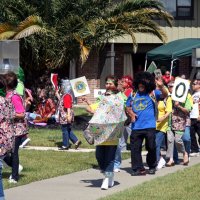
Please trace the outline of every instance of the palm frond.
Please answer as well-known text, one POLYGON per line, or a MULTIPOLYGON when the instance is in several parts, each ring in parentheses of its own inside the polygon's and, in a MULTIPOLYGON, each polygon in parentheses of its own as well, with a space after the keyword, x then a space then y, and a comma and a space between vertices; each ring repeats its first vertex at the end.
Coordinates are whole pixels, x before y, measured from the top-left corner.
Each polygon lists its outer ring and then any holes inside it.
POLYGON ((0 24, 0 40, 4 40, 12 38, 16 33, 15 28, 11 25, 6 23, 4 24, 0 24))
POLYGON ((30 36, 31 35, 36 33, 37 34, 42 33, 46 33, 46 29, 42 28, 38 25, 31 25, 30 27, 26 27, 28 28, 21 30, 23 31, 18 32, 14 35, 13 39, 19 39, 30 36))

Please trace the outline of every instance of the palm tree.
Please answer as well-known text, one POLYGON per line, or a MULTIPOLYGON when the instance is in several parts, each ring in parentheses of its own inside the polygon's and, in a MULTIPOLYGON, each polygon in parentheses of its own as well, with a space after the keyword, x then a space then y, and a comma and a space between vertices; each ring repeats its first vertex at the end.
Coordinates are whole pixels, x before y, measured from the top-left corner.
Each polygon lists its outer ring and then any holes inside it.
MULTIPOLYGON (((84 63, 88 56, 91 49, 95 47, 101 48, 105 43, 114 38, 125 35, 129 35, 131 36, 134 48, 136 49, 137 45, 137 42, 135 38, 135 33, 147 33, 152 34, 158 37, 162 42, 166 42, 167 37, 155 19, 164 19, 171 27, 173 18, 169 13, 165 11, 162 5, 159 1, 155 0, 124 0, 117 4, 114 4, 114 1, 98 0, 76 0, 74 7, 72 5, 71 9, 63 20, 62 25, 64 25, 66 34, 65 39, 66 43, 73 43, 72 48, 76 48, 78 46, 81 57, 82 62, 84 63)), ((69 7, 69 4, 65 4, 66 8, 69 7)))
POLYGON ((157 0, 123 0, 119 1, 113 0, 75 0, 71 1, 55 0, 32 0, 34 1, 26 0, 0 0, 0 22, 4 22, 5 25, 0 26, 0 38, 26 38, 21 39, 21 44, 22 62, 33 66, 35 71, 37 65, 39 68, 42 66, 54 67, 63 66, 73 58, 77 59, 81 58, 83 64, 86 60, 92 48, 96 48, 99 49, 112 39, 124 35, 130 35, 133 42, 134 50, 137 46, 137 42, 135 38, 135 33, 147 33, 155 35, 162 41, 165 42, 167 37, 156 21, 158 19, 164 19, 170 27, 173 19, 173 17, 165 11, 161 3, 157 0), (36 14, 42 17, 43 20, 50 31, 45 37, 31 34, 43 32, 44 28, 43 24, 38 16, 35 16, 35 21, 31 16, 36 14), (26 18, 28 19, 23 22, 21 22, 26 18), (10 21, 9 25, 5 23, 10 21))

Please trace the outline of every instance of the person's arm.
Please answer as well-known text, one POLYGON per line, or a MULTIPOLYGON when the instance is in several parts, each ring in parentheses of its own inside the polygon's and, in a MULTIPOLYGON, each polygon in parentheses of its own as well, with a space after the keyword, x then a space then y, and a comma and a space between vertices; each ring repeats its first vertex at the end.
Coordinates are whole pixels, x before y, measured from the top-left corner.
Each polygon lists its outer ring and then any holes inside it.
POLYGON ((97 109, 98 105, 96 107, 94 103, 93 105, 86 97, 82 97, 81 100, 87 104, 86 111, 92 114, 94 114, 96 109, 97 109))
POLYGON ((25 117, 25 110, 22 99, 19 95, 13 95, 11 100, 13 105, 15 109, 15 118, 20 118, 20 119, 25 117))
POLYGON ((133 112, 132 107, 132 93, 128 98, 126 102, 126 106, 125 110, 128 116, 131 118, 131 122, 135 122, 137 115, 133 112))
POLYGON ((189 110, 182 106, 181 106, 179 102, 175 102, 174 105, 176 108, 180 109, 183 113, 188 114, 189 114, 189 110))
POLYGON ((156 81, 157 88, 161 91, 162 94, 161 94, 160 98, 164 98, 163 99, 167 97, 168 96, 168 92, 166 88, 163 83, 162 79, 158 79, 158 78, 154 81, 156 81))
POLYGON ((126 112, 131 119, 131 122, 135 122, 137 115, 133 112, 132 107, 126 107, 126 112))
POLYGON ((158 118, 157 122, 161 122, 165 120, 171 113, 172 112, 169 112, 165 113, 165 115, 159 118, 158 118))

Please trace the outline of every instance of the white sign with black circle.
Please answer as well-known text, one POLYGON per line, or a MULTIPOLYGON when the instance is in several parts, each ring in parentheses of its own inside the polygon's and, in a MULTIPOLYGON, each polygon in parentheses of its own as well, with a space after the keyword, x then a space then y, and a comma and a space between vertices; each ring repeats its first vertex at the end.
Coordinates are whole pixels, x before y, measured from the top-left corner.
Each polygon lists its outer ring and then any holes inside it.
POLYGON ((188 80, 177 77, 175 80, 175 81, 172 93, 172 100, 177 101, 183 103, 185 102, 190 86, 190 81, 188 80))

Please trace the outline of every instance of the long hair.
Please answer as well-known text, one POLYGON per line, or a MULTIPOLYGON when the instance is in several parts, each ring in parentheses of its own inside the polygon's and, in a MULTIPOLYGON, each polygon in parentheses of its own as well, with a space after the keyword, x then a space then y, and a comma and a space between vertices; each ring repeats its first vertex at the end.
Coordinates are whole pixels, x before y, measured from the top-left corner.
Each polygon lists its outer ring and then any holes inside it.
POLYGON ((139 84, 143 84, 145 87, 145 89, 146 93, 150 93, 151 92, 156 88, 155 79, 155 78, 151 73, 147 72, 141 72, 137 73, 135 78, 134 81, 134 86, 135 90, 139 90, 138 89, 139 84))

